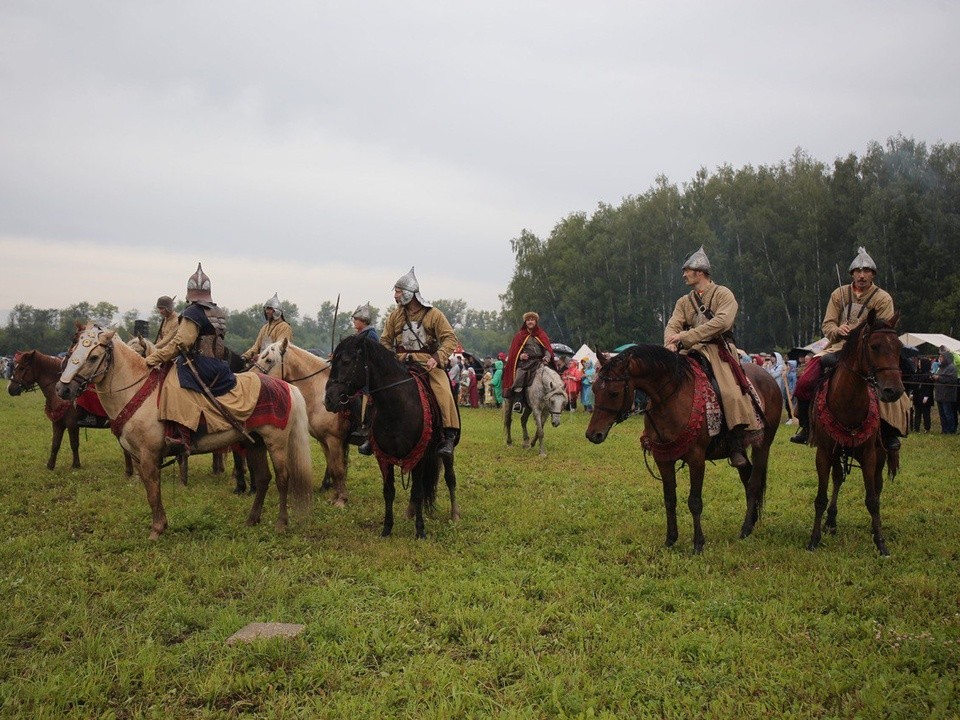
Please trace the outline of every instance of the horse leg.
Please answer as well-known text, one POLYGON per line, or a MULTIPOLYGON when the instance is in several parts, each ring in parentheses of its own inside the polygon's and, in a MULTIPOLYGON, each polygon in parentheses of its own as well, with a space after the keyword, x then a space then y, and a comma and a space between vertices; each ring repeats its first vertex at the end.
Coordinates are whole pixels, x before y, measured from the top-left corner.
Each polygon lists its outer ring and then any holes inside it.
POLYGON ((248 454, 247 461, 250 474, 251 482, 255 484, 256 492, 252 506, 246 522, 247 526, 253 526, 260 522, 265 497, 271 478, 266 449, 263 445, 259 443, 248 448, 248 454))
POLYGON ((425 472, 424 467, 425 463, 422 460, 412 471, 410 503, 413 507, 415 512, 415 539, 425 539, 426 535, 423 510, 424 506, 424 476, 425 472))
POLYGON ((451 456, 441 456, 444 467, 444 478, 448 489, 450 500, 450 516, 452 521, 456 521, 460 520, 460 512, 456 497, 456 480, 453 457, 451 456))
POLYGON ((212 473, 215 475, 219 475, 225 473, 225 463, 224 459, 226 451, 224 450, 217 450, 212 453, 212 473))
POLYGON ((381 533, 381 537, 387 537, 391 535, 394 523, 394 518, 393 507, 395 496, 394 466, 390 465, 382 472, 383 478, 383 495, 385 507, 383 525, 381 533))
POLYGON ((839 493, 842 485, 845 479, 843 467, 842 458, 838 455, 835 459, 831 469, 831 473, 833 489, 830 502, 827 508, 824 524, 824 531, 829 534, 835 534, 837 527, 838 501, 839 493))
POLYGON ((55 469, 56 460, 62 440, 63 434, 65 428, 53 422, 52 427, 52 435, 51 448, 47 463, 46 464, 47 469, 51 470, 55 469))
POLYGON ((81 467, 79 454, 79 427, 75 424, 67 426, 67 432, 72 455, 72 462, 71 466, 73 469, 77 469, 81 467))
POLYGON ((765 492, 766 476, 769 457, 769 445, 764 444, 760 447, 754 448, 751 454, 751 462, 746 467, 738 468, 741 481, 744 486, 746 498, 746 511, 744 520, 741 530, 740 538, 744 539, 750 535, 759 519, 765 492))
POLYGON ((880 495, 882 487, 882 472, 878 456, 881 451, 871 444, 865 449, 862 462, 865 490, 865 504, 871 516, 873 537, 875 545, 882 556, 889 556, 890 554, 886 546, 882 531, 880 512, 880 495), (879 483, 877 477, 881 478, 879 483))
POLYGON ((176 460, 178 467, 178 473, 179 483, 183 486, 187 486, 189 466, 189 455, 184 452, 178 452, 176 455, 176 460))
POLYGON ((286 446, 270 446, 269 451, 273 466, 279 498, 279 513, 275 526, 278 533, 287 530, 289 520, 288 513, 288 500, 289 478, 286 459, 286 446))
POLYGON ((508 400, 503 403, 504 413, 504 427, 506 438, 506 446, 512 446, 512 437, 511 433, 512 419, 512 410, 508 400))
POLYGON ((676 511, 677 500, 676 493, 676 484, 675 467, 673 461, 657 461, 657 465, 663 480, 663 491, 667 530, 665 543, 667 547, 672 547, 678 539, 678 533, 676 511))
POLYGON ((129 478, 133 475, 134 472, 132 456, 128 451, 124 450, 125 476, 129 478))
POLYGON ((828 502, 827 493, 830 472, 833 462, 832 451, 823 447, 817 447, 816 466, 818 478, 818 491, 814 503, 815 515, 811 537, 806 549, 813 551, 819 546, 822 536, 821 528, 822 518, 828 502))
POLYGON ((546 457, 546 453, 544 449, 544 419, 541 415, 537 414, 535 415, 536 421, 536 435, 534 439, 534 442, 539 444, 539 453, 540 457, 546 457))
POLYGON ((345 483, 347 460, 348 444, 339 438, 330 438, 327 443, 322 444, 327 458, 327 467, 325 473, 324 484, 334 490, 333 496, 329 501, 335 506, 341 508, 345 506, 348 500, 345 483))
POLYGON ((162 503, 159 468, 160 464, 159 451, 151 452, 141 447, 140 460, 138 470, 147 495, 147 499, 151 509, 152 515, 150 540, 156 541, 167 527, 168 523, 162 503))
POLYGON ((530 449, 532 445, 528 431, 528 419, 531 413, 530 408, 524 404, 524 409, 521 415, 521 423, 523 435, 523 449, 530 449))
MULTIPOLYGON (((233 460, 233 471, 232 473, 235 484, 234 494, 241 495, 245 494, 247 490, 246 474, 247 475, 246 461, 242 451, 235 450, 232 452, 233 460)), ((254 484, 251 479, 250 488, 251 494, 255 493, 255 489, 254 484)))
POLYGON ((705 468, 705 463, 702 461, 689 463, 690 489, 688 496, 688 508, 692 516, 694 533, 693 544, 695 554, 701 554, 705 543, 705 539, 701 524, 701 518, 703 506, 702 495, 702 490, 705 468))

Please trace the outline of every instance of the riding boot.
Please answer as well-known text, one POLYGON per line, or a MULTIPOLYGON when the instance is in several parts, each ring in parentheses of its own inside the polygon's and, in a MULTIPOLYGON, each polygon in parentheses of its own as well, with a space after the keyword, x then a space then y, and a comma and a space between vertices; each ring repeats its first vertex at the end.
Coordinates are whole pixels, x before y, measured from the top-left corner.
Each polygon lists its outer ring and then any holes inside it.
POLYGON ((457 429, 451 428, 444 428, 443 433, 443 440, 437 451, 439 455, 452 457, 458 433, 457 429))
POLYGON ((799 424, 799 428, 796 434, 790 437, 791 442, 799 444, 807 444, 809 437, 809 413, 810 401, 797 398, 797 419, 799 424))
POLYGON ((886 450, 891 452, 899 450, 901 446, 901 444, 898 431, 892 426, 885 422, 881 422, 881 439, 886 450))
POLYGON ((739 425, 729 431, 728 440, 730 450, 729 459, 729 463, 732 467, 739 468, 745 467, 750 464, 745 454, 743 442, 745 426, 739 425))

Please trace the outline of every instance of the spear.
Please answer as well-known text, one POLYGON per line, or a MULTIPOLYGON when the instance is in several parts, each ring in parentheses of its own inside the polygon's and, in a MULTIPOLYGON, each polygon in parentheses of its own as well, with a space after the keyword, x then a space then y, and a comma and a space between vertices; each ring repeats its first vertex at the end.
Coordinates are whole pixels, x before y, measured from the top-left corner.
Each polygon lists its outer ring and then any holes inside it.
POLYGON ((332 356, 334 350, 335 344, 335 334, 340 298, 339 292, 336 302, 335 309, 333 316, 331 331, 331 348, 330 352, 332 356))

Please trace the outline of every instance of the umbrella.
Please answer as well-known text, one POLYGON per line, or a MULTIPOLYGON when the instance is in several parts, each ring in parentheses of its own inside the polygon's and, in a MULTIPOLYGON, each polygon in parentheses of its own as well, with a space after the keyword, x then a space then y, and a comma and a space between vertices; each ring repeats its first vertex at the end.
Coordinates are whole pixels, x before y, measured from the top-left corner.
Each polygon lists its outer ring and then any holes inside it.
POLYGON ((566 355, 573 356, 574 352, 572 348, 562 343, 551 343, 552 348, 556 354, 566 355))
POLYGON ((627 343, 617 347, 612 351, 615 353, 620 353, 632 347, 636 347, 636 343, 627 343))

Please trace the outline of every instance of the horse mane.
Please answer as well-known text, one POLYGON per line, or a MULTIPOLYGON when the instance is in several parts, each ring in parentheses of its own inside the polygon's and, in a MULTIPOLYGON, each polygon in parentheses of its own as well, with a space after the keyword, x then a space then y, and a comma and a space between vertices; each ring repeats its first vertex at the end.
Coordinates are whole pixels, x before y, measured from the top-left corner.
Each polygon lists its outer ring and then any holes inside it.
POLYGON ((689 358, 659 345, 645 344, 632 346, 620 353, 605 365, 603 369, 612 363, 618 368, 623 365, 625 370, 630 361, 635 359, 654 371, 658 371, 679 382, 692 377, 693 369, 689 358))

